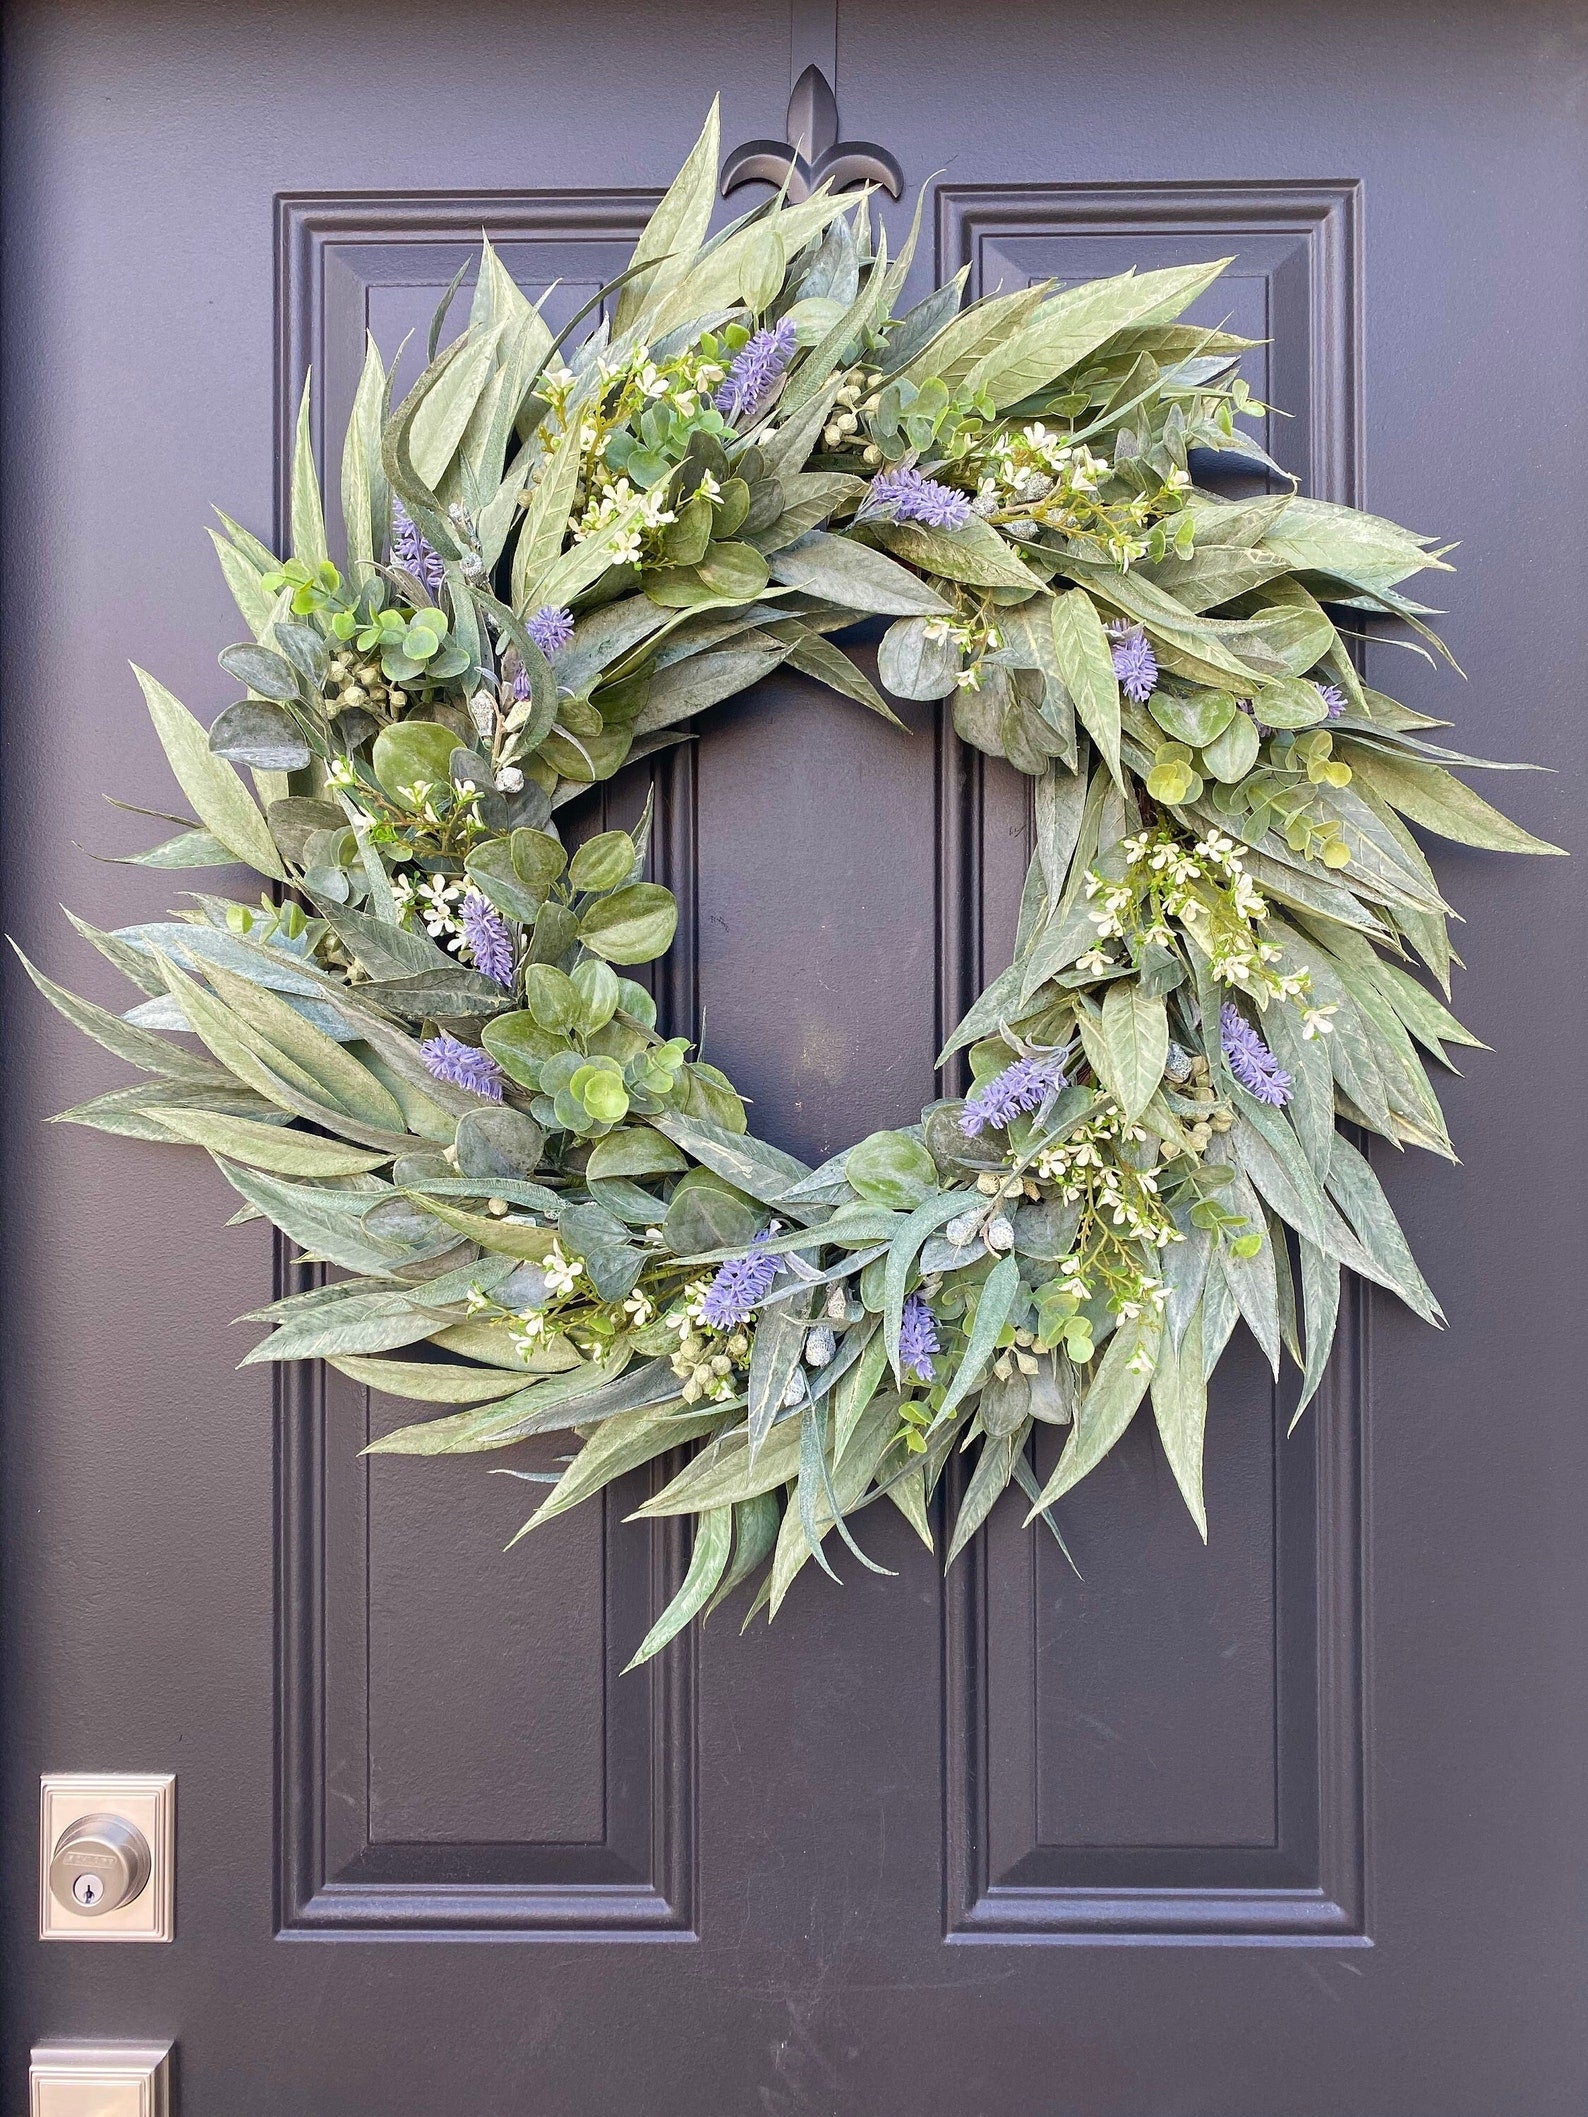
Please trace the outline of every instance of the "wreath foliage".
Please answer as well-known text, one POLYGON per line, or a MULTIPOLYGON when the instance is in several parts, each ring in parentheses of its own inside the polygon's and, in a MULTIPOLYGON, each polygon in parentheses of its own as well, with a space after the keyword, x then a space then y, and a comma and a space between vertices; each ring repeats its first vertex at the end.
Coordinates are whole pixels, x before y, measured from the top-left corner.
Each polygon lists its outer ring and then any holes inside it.
POLYGON ((198 891, 171 918, 110 933, 73 923, 144 995, 118 1016, 31 974, 67 1019, 151 1077, 62 1114, 99 1130, 206 1148, 243 1203, 333 1274, 268 1306, 253 1363, 317 1358, 426 1412, 374 1444, 381 1453, 460 1454, 564 1432, 580 1444, 527 1525, 548 1521, 636 1467, 688 1451, 639 1512, 696 1518, 689 1575, 638 1659, 741 1585, 770 1612, 834 1539, 866 1567, 856 1517, 885 1494, 932 1544, 930 1500, 951 1454, 970 1452, 949 1561, 1012 1481, 1041 1519, 1111 1449, 1145 1399, 1199 1530, 1207 1382, 1237 1322, 1300 1366, 1303 1407, 1323 1376, 1346 1269, 1440 1319, 1369 1161, 1338 1126, 1451 1155, 1422 1055, 1473 1041, 1410 963, 1448 994, 1447 908, 1411 824, 1472 846, 1549 853, 1451 772, 1478 762, 1429 739, 1437 723, 1364 685, 1346 644, 1382 617, 1443 652, 1405 582, 1446 562, 1428 537, 1297 493, 1237 419, 1258 411, 1237 371, 1246 340, 1179 322, 1219 263, 962 300, 962 277, 896 315, 915 237, 892 259, 862 197, 774 200, 708 239, 718 153, 715 113, 620 279, 557 339, 486 244, 466 329, 438 351, 398 408, 372 342, 341 455, 342 563, 331 558, 303 395, 285 561, 226 516, 211 537, 251 639, 218 657, 241 696, 206 729, 151 675, 137 677, 192 819, 139 860, 176 871, 250 864, 269 887, 255 904, 198 891), (666 952, 677 905, 646 873, 648 823, 563 844, 557 812, 626 763, 683 739, 689 719, 786 663, 892 719, 887 701, 832 636, 881 615, 880 678, 896 697, 949 700, 959 736, 1031 777, 1036 839, 1011 962, 969 1011, 942 1056, 967 1049, 972 1089, 811 1169, 752 1133, 731 1081, 659 1028, 653 997, 628 971, 666 952), (1197 482, 1219 464, 1270 473, 1265 497, 1229 500, 1197 482), (1044 1486, 1027 1458, 1035 1422, 1067 1430, 1044 1486))

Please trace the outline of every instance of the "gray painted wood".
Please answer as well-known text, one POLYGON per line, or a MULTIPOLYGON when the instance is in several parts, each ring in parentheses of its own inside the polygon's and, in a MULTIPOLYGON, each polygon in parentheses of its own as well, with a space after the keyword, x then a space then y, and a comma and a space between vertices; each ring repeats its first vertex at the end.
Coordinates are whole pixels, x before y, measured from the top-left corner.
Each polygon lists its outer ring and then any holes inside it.
MULTIPOLYGON (((721 1617, 641 1678, 616 1676, 684 1555, 593 1510, 506 1556, 522 1490, 473 1464, 359 1463, 369 1409, 347 1384, 271 1389, 227 1321, 269 1294, 273 1252, 194 1159, 37 1122, 121 1074, 13 988, 6 1048, 4 1965, 7 2107, 40 2035, 174 2035, 187 2117, 313 2112, 975 2117, 1011 2109, 1112 2117, 1568 2117, 1588 2100, 1581 1935, 1585 1431, 1578 1374, 1581 990, 1539 938, 1557 930, 1579 966, 1583 869, 1443 851, 1469 964, 1457 1004, 1489 1042, 1445 1096, 1463 1165, 1394 1159, 1385 1179, 1453 1326, 1436 1336, 1378 1297, 1361 1304, 1324 1397, 1294 1440, 1256 1359, 1233 1359, 1210 1421, 1211 1551, 1200 1550, 1145 1430, 1066 1509, 1083 1583, 1004 1514, 951 1582, 880 1508, 864 1537, 898 1580, 802 1581, 771 1636, 721 1617), (39 1947, 31 1855, 40 1769, 174 1768, 179 1776, 178 1941, 169 1949, 39 1947)), ((200 532, 208 503, 270 529, 289 366, 320 364, 336 421, 364 320, 406 329, 485 223, 529 285, 610 273, 720 82, 728 141, 775 131, 818 10, 767 0, 650 5, 220 9, 72 0, 9 9, 6 97, 5 919, 49 971, 108 1001, 114 981, 60 920, 59 898, 107 926, 164 908, 170 880, 85 859, 145 837, 99 793, 164 807, 169 785, 124 662, 134 652, 203 714, 222 702, 212 653, 237 630, 200 532)), ((890 146, 913 182, 948 164, 916 279, 972 262, 981 286, 1236 251, 1230 305, 1271 333, 1276 448, 1315 485, 1465 541, 1448 629, 1468 686, 1378 649, 1372 670, 1482 748, 1552 763, 1559 777, 1507 783, 1526 823, 1580 845, 1584 607, 1570 521, 1585 459, 1580 5, 1167 8, 911 7, 847 0, 835 39, 844 129, 890 146)), ((939 1028, 1007 951, 1026 838, 1025 792, 919 716, 904 738, 788 676, 730 707, 659 779, 661 860, 693 914, 662 995, 754 1097, 757 1124, 809 1156, 919 1105, 939 1028)))

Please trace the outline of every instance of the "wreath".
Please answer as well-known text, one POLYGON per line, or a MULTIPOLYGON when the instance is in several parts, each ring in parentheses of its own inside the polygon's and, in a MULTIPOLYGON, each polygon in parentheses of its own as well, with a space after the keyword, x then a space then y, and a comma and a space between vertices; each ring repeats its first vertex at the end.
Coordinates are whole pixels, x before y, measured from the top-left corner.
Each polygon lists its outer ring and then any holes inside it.
POLYGON ((1478 847, 1549 853, 1451 772, 1479 762, 1428 739, 1437 723, 1364 684, 1348 648, 1379 617, 1442 653, 1405 581, 1447 562, 1426 536, 1298 493, 1245 428, 1244 340, 1177 320, 1222 269, 1217 262, 961 301, 964 275, 897 315, 916 233, 894 259, 862 196, 778 197, 708 239, 719 151, 715 112, 621 277, 556 338, 486 243, 465 330, 442 349, 444 301, 421 377, 397 409, 371 342, 340 462, 344 561, 331 557, 303 395, 285 561, 224 515, 214 547, 251 637, 218 657, 242 696, 205 728, 152 676, 136 673, 192 818, 141 862, 186 871, 246 862, 268 885, 257 903, 198 891, 168 920, 85 935, 145 996, 123 1016, 31 975, 67 1019, 151 1077, 62 1114, 99 1130, 205 1148, 242 1201, 323 1270, 257 1314, 271 1329, 247 1362, 324 1359, 362 1385, 428 1408, 373 1452, 456 1455, 561 1432, 578 1444, 525 1528, 553 1519, 638 1467, 685 1455, 637 1513, 694 1517, 693 1561, 638 1661, 741 1586, 770 1613, 835 1539, 867 1568, 856 1518, 885 1495, 932 1545, 932 1497, 951 1454, 969 1452, 949 1562, 1012 1482, 1063 1543, 1053 1506, 1115 1445, 1144 1399, 1199 1531, 1207 1380, 1241 1320, 1275 1369, 1288 1349, 1306 1406, 1324 1373, 1346 1269, 1440 1319, 1371 1165, 1345 1131, 1452 1153, 1422 1056, 1474 1042, 1410 962, 1448 994, 1447 908, 1411 825, 1478 847), (677 904, 646 872, 648 821, 565 844, 557 814, 627 763, 686 738, 689 719, 786 663, 892 719, 889 703, 833 637, 881 615, 880 680, 897 698, 950 700, 958 736, 1030 777, 1036 839, 1010 964, 973 1005, 939 1060, 967 1051, 971 1088, 811 1169, 752 1133, 733 1083, 659 1026, 653 996, 630 972, 669 948, 677 904), (1197 482, 1220 460, 1269 473, 1267 496, 1231 500, 1197 482), (1055 1470, 1039 1483, 1027 1446, 1037 1423, 1065 1429, 1055 1470))

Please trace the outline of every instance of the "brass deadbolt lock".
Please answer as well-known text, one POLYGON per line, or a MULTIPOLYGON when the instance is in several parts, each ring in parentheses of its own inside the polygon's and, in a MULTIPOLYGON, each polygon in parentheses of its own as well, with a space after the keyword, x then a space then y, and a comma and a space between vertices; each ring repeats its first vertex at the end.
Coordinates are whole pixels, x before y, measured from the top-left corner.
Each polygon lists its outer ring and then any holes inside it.
POLYGON ((60 1834, 49 1865, 50 1890, 60 1904, 80 1917, 101 1917, 135 1901, 148 1883, 152 1864, 149 1844, 141 1830, 124 1818, 110 1813, 94 1813, 78 1818, 60 1834))

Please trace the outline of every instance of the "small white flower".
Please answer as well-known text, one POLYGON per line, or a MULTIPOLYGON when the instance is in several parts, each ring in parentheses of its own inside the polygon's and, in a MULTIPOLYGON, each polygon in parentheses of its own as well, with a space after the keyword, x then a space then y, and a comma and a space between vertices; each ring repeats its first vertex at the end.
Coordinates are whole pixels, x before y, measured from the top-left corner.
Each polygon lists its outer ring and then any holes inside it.
POLYGON ((569 1258, 563 1252, 560 1243, 554 1243, 541 1268, 545 1278, 548 1292, 557 1297, 573 1293, 583 1268, 583 1259, 576 1257, 569 1258))

